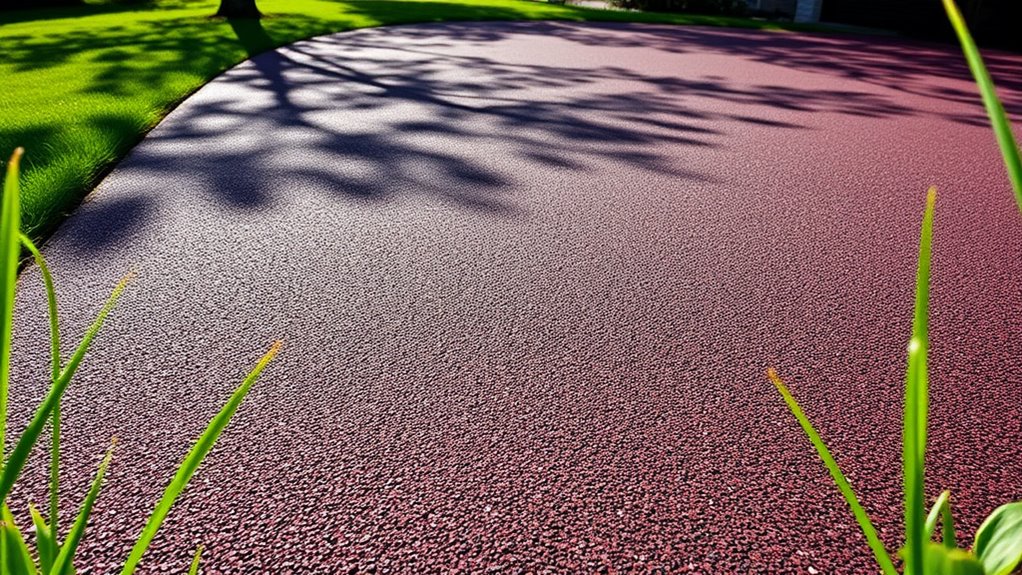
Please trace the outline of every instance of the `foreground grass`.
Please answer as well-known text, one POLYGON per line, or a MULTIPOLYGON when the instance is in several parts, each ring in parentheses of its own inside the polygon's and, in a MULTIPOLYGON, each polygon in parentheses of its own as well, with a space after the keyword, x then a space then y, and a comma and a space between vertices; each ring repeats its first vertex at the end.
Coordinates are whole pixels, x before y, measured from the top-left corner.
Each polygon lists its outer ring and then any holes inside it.
POLYGON ((260 8, 271 16, 261 22, 232 23, 208 18, 216 9, 217 0, 157 0, 144 4, 97 3, 75 8, 0 13, 0 43, 3 47, 0 75, 4 80, 0 108, 0 156, 5 157, 18 145, 27 148, 23 187, 23 227, 31 237, 45 236, 82 199, 109 167, 122 156, 177 103, 219 73, 250 56, 304 38, 339 31, 390 24, 446 21, 550 19, 576 21, 631 21, 763 28, 817 29, 821 27, 785 25, 743 19, 689 15, 646 14, 584 9, 524 0, 259 0, 260 8))

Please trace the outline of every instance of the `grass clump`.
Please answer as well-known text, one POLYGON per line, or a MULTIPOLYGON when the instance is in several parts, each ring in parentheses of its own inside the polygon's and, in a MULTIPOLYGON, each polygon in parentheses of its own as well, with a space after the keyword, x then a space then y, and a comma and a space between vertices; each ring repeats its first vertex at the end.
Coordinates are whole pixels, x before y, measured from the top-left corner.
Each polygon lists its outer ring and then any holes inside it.
MULTIPOLYGON (((19 255, 23 244, 40 265, 47 294, 51 336, 52 369, 50 389, 19 438, 10 454, 3 453, 3 465, 0 471, 0 500, 3 506, 0 521, 0 575, 74 575, 73 562, 114 452, 114 441, 104 457, 77 516, 66 537, 61 542, 58 521, 58 498, 60 454, 60 398, 66 390, 92 342, 134 275, 129 273, 116 286, 70 358, 64 363, 60 355, 59 322, 56 312, 56 298, 51 274, 40 252, 28 237, 19 231, 20 212, 19 167, 23 151, 19 148, 8 162, 0 206, 0 446, 4 445, 3 437, 6 430, 6 409, 9 380, 13 309, 19 255), (37 444, 48 422, 52 425, 53 434, 49 444, 51 468, 49 522, 30 504, 36 551, 32 553, 7 504, 7 498, 22 471, 31 451, 37 444)), ((123 566, 122 575, 132 574, 173 505, 238 408, 259 375, 281 348, 278 341, 259 361, 210 423, 186 456, 150 516, 123 566)), ((200 546, 191 565, 190 574, 197 573, 202 550, 200 546)))
MULTIPOLYGON (((909 340, 903 427, 903 462, 905 543, 899 554, 904 561, 904 575, 1011 575, 1022 565, 1022 501, 1005 504, 996 508, 977 530, 972 549, 959 549, 948 490, 942 493, 928 512, 925 507, 925 460, 929 403, 927 370, 930 262, 936 189, 931 187, 927 197, 920 238, 912 336, 909 340), (942 525, 941 543, 933 542, 938 522, 942 525)), ((1017 204, 1022 212, 1022 163, 1010 124, 977 48, 953 0, 942 0, 980 91, 1002 153, 1017 204)), ((850 507, 882 571, 887 575, 897 575, 898 571, 851 487, 820 437, 776 372, 771 367, 767 376, 778 390, 816 449, 850 507)))
MULTIPOLYGON (((972 550, 958 549, 949 491, 942 492, 928 513, 925 507, 925 458, 928 409, 928 302, 933 218, 937 191, 932 187, 928 194, 922 226, 917 274, 915 313, 912 336, 909 342, 903 429, 903 459, 905 544, 899 555, 904 560, 904 575, 1010 575, 1022 562, 1022 501, 1002 505, 993 511, 976 532, 972 550), (942 543, 932 542, 938 523, 942 523, 942 543)), ((897 575, 898 571, 851 487, 824 443, 775 370, 770 369, 767 374, 793 413, 827 467, 854 515, 878 564, 885 575, 897 575)))

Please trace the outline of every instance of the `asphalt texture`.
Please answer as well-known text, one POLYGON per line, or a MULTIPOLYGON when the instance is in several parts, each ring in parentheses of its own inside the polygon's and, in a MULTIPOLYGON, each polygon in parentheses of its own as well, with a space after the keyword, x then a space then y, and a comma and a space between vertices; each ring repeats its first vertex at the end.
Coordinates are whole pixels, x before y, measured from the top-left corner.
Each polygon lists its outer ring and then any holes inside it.
MULTIPOLYGON (((956 49, 887 39, 637 25, 472 23, 381 28, 314 39, 260 56, 227 72, 183 103, 123 161, 44 247, 58 284, 67 354, 119 277, 133 268, 138 274, 66 394, 63 523, 66 530, 112 435, 120 443, 81 553, 79 574, 113 572, 185 451, 258 357, 279 337, 284 345, 169 518, 140 573, 183 572, 197 543, 207 546, 205 573, 876 573, 850 511, 764 372, 775 365, 832 449, 893 552, 901 543, 900 421, 919 229, 927 186, 938 185, 932 284, 932 393, 929 496, 951 488, 961 533, 968 535, 997 504, 1022 498, 1022 224, 978 96, 956 49)), ((47 385, 45 301, 37 268, 20 277, 12 396, 13 426, 20 428, 47 385)), ((991 67, 1015 120, 1022 106, 1022 58, 990 53, 991 67)), ((30 499, 45 508, 45 457, 39 453, 14 496, 15 509, 30 499)))

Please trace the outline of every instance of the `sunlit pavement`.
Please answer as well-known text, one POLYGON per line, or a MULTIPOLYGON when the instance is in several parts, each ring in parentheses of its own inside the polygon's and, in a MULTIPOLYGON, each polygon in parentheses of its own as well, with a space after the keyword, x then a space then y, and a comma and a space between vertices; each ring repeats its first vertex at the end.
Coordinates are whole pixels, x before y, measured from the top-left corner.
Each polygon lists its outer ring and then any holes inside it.
MULTIPOLYGON (((206 544, 205 573, 650 572, 853 574, 876 571, 854 519, 763 371, 775 365, 820 431, 873 515, 889 550, 899 547, 901 386, 910 324, 918 229, 928 185, 940 187, 933 255, 931 495, 951 488, 964 534, 997 504, 1021 497, 1022 415, 1022 227, 993 138, 961 58, 954 49, 887 39, 633 25, 483 23, 415 26, 359 31, 302 42, 229 70, 181 105, 123 162, 48 243, 70 349, 118 278, 131 268, 139 273, 65 399, 67 526, 111 435, 121 441, 84 548, 79 573, 107 573, 122 559, 181 456, 256 359, 278 337, 285 343, 158 536, 141 572, 182 571, 197 543, 206 544)), ((12 402, 16 430, 43 392, 48 372, 45 300, 36 268, 20 278, 12 402)), ((989 61, 1010 112, 1022 112, 1022 59, 993 53, 989 61)), ((41 453, 14 498, 45 502, 45 462, 41 453)))

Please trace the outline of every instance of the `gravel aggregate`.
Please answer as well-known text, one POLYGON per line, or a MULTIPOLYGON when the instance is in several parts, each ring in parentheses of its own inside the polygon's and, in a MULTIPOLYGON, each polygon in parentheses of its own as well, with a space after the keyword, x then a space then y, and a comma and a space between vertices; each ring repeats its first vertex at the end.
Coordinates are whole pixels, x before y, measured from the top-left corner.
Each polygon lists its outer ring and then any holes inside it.
MULTIPOLYGON (((777 367, 847 473, 890 550, 900 545, 900 419, 919 226, 928 185, 939 186, 933 258, 930 497, 949 487, 965 535, 997 504, 1022 498, 1022 224, 974 86, 955 48, 890 39, 680 27, 536 22, 432 24, 373 29, 316 38, 256 57, 223 74, 180 105, 115 169, 44 247, 57 281, 67 354, 115 282, 131 268, 139 273, 66 394, 63 521, 66 530, 112 435, 120 444, 80 554, 79 575, 115 572, 184 452, 262 352, 279 337, 285 348, 259 381, 159 534, 139 573, 183 573, 198 542, 207 545, 204 573, 876 573, 852 516, 764 371, 777 367)), ((20 431, 47 386, 47 323, 39 271, 30 266, 19 278, 11 402, 13 428, 20 431)), ((988 57, 1010 113, 1022 111, 1022 58, 994 52, 988 57)), ((37 453, 13 497, 12 508, 45 504, 45 456, 37 453)))

